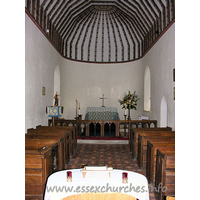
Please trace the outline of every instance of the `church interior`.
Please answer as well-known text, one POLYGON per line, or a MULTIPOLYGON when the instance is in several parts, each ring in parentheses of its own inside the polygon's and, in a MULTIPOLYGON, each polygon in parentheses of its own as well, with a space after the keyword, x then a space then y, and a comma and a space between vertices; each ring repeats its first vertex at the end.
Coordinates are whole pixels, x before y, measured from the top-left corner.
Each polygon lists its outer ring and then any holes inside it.
MULTIPOLYGON (((124 171, 128 172, 128 183, 132 182, 131 177, 140 176, 147 186, 146 193, 127 193, 128 197, 118 195, 118 199, 147 199, 154 200, 175 199, 175 0, 169 0, 70 0, 25 0, 25 7, 25 199, 55 199, 54 194, 48 193, 46 189, 51 180, 51 175, 72 170, 72 185, 76 174, 73 170, 80 169, 89 170, 84 166, 96 166, 96 173, 100 173, 98 166, 112 167, 113 175, 124 171), (156 190, 161 186, 161 190, 156 190)), ((58 194, 60 199, 79 199, 76 193, 72 198, 58 194)), ((83 193, 81 199, 98 199, 98 195, 94 197, 86 197, 83 193)), ((104 199, 116 199, 116 197, 110 196, 104 199)), ((90 172, 86 174, 86 180, 90 172)))

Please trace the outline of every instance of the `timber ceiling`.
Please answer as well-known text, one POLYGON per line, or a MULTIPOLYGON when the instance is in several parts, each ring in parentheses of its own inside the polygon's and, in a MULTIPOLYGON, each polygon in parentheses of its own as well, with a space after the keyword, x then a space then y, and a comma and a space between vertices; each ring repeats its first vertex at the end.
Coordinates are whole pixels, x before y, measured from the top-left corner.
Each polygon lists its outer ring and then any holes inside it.
POLYGON ((25 2, 26 12, 43 31, 46 36, 60 53, 65 57, 74 60, 92 62, 121 62, 135 60, 141 58, 148 50, 156 40, 167 28, 175 20, 175 4, 174 0, 77 0, 26 0, 25 2))

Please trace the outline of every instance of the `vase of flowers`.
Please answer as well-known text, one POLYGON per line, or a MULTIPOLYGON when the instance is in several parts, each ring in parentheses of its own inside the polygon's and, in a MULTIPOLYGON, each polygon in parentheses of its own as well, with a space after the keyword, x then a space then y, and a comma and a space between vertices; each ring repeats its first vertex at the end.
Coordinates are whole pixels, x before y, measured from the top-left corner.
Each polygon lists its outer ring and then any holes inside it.
POLYGON ((124 113, 125 117, 127 115, 126 113, 126 109, 128 109, 128 120, 132 119, 130 117, 130 110, 133 109, 137 110, 137 101, 139 100, 138 96, 134 90, 134 92, 132 95, 129 90, 128 94, 124 93, 124 96, 122 100, 118 100, 120 104, 121 106, 122 104, 122 109, 125 109, 125 115, 124 113))

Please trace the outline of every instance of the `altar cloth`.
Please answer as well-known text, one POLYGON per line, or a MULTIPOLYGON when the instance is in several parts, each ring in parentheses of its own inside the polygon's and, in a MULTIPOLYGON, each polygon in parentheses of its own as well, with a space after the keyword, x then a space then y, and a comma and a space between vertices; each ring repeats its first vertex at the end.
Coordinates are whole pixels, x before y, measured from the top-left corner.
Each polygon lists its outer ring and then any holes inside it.
POLYGON ((119 116, 118 111, 116 107, 87 107, 86 111, 85 120, 119 120, 119 116))
POLYGON ((47 180, 44 196, 44 200, 60 200, 71 196, 71 199, 73 199, 72 195, 85 193, 92 192, 95 196, 91 199, 97 199, 97 193, 112 193, 119 192, 123 194, 127 194, 140 200, 149 200, 149 195, 148 182, 145 176, 141 174, 135 172, 123 170, 115 169, 111 173, 111 177, 109 177, 109 173, 105 172, 87 172, 87 173, 84 179, 81 169, 68 169, 70 170, 64 170, 56 172, 50 175, 47 180), (124 172, 128 173, 128 183, 122 183, 122 173, 124 172), (72 171, 72 182, 67 182, 67 178, 66 175, 67 171, 72 171))

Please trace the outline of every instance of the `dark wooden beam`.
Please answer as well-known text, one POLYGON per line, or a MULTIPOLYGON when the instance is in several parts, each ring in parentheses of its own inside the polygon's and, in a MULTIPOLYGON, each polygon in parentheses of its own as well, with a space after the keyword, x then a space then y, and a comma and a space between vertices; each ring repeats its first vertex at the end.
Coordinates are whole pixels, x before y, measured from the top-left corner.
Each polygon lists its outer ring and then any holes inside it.
MULTIPOLYGON (((128 47, 128 60, 130 60, 130 44, 128 40, 128 38, 123 25, 122 24, 121 20, 119 20, 118 15, 117 17, 116 13, 114 13, 115 18, 118 22, 119 23, 125 37, 125 39, 127 43, 128 47)), ((124 58, 123 59, 124 61, 124 58)))
POLYGON ((137 42, 138 52, 138 56, 136 56, 136 44, 133 46, 135 46, 134 53, 135 51, 134 58, 139 58, 140 56, 140 48, 141 42, 143 39, 143 38, 138 31, 135 26, 131 19, 124 14, 125 13, 121 11, 120 18, 124 21, 122 22, 126 22, 126 24, 128 24, 130 31, 131 29, 132 36, 133 34, 137 42))
POLYGON ((39 25, 39 20, 40 14, 39 16, 40 10, 40 0, 37 0, 37 4, 36 13, 36 20, 39 25))
POLYGON ((163 0, 159 0, 159 2, 162 7, 163 21, 163 26, 162 31, 165 29, 166 25, 166 14, 165 7, 162 1, 163 0))
POLYGON ((67 10, 66 11, 63 15, 64 16, 66 17, 62 17, 62 20, 59 20, 59 21, 56 27, 57 27, 58 30, 61 34, 65 31, 63 30, 66 30, 66 26, 67 28, 69 24, 75 15, 76 16, 79 12, 79 14, 85 10, 89 5, 90 4, 87 0, 87 2, 84 2, 80 4, 80 7, 76 7, 70 10, 70 12, 69 9, 67 10), (69 11, 68 13, 67 11, 69 11))
POLYGON ((30 10, 31 0, 27 0, 27 9, 31 14, 30 10))
POLYGON ((172 19, 175 19, 175 0, 171 0, 172 6, 172 19))
POLYGON ((32 9, 31 13, 35 20, 35 8, 36 0, 32 0, 32 9))

